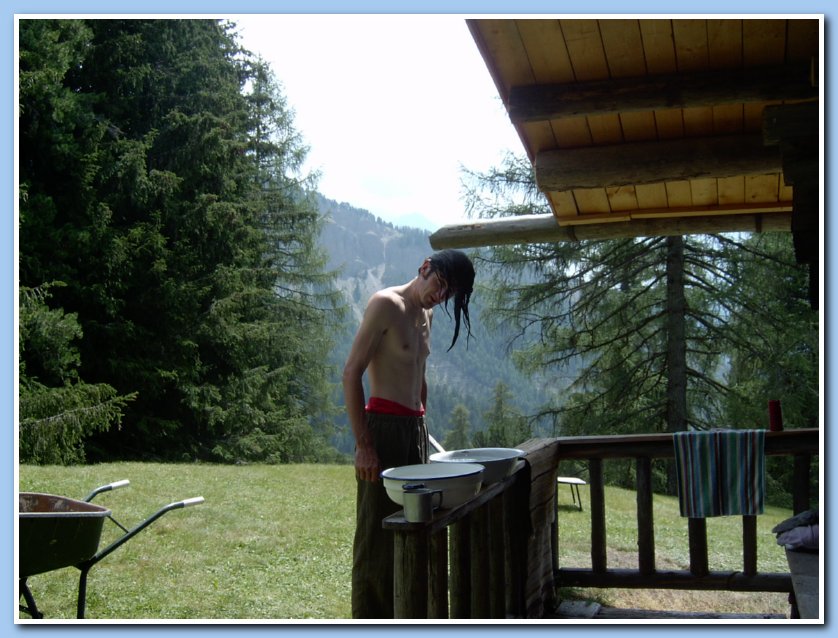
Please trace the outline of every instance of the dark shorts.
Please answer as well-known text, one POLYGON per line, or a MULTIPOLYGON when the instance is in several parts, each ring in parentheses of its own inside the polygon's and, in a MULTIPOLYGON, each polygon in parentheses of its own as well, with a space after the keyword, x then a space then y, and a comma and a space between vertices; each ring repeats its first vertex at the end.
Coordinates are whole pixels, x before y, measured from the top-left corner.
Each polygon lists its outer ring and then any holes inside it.
MULTIPOLYGON (((388 497, 380 479, 375 483, 357 480, 356 529, 353 550, 352 591, 352 618, 393 618, 393 533, 382 528, 382 520, 402 508, 388 497)), ((394 467, 428 462, 428 436, 424 417, 383 415, 368 411, 367 422, 380 462, 382 470, 394 467)))

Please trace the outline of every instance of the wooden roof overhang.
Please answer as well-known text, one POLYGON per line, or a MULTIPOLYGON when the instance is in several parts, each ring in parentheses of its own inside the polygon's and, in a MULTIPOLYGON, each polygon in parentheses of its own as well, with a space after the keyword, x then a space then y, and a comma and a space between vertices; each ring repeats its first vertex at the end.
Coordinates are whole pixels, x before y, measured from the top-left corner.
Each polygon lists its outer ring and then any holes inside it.
POLYGON ((472 247, 500 244, 734 231, 786 230, 794 232, 799 261, 818 264, 821 115, 819 93, 822 17, 799 18, 685 19, 577 19, 475 19, 466 21, 535 171, 536 182, 552 208, 552 215, 478 221, 443 227, 431 236, 432 247, 472 247))

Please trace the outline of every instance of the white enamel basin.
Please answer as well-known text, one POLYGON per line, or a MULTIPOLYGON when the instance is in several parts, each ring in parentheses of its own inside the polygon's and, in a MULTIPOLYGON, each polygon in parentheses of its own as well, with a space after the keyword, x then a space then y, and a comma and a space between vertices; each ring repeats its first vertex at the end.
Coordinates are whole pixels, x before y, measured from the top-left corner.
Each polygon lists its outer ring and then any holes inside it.
POLYGON ((429 489, 442 491, 441 508, 452 508, 462 504, 477 495, 481 487, 484 470, 484 465, 469 463, 429 463, 388 468, 380 474, 388 495, 396 504, 403 505, 403 496, 404 486, 423 485, 429 489))
POLYGON ((476 463, 484 466, 483 485, 488 485, 501 480, 510 474, 517 460, 525 454, 522 450, 513 448, 494 448, 488 447, 457 450, 432 454, 430 458, 432 463, 476 463))

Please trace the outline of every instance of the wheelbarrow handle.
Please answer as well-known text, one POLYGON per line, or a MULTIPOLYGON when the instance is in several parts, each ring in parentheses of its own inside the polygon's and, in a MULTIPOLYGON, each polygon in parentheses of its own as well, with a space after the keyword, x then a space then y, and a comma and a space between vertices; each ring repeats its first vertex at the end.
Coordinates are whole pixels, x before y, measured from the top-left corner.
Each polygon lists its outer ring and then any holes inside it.
POLYGON ((170 504, 167 509, 172 509, 192 506, 200 504, 204 502, 204 497, 200 496, 196 497, 190 498, 170 504))
POLYGON ((109 491, 123 487, 129 485, 131 481, 125 479, 110 483, 106 485, 101 486, 92 491, 84 500, 85 502, 89 502, 97 495, 103 492, 109 491))
MULTIPOLYGON (((77 618, 84 618, 86 598, 87 575, 92 567, 169 511, 176 509, 199 504, 204 502, 204 498, 199 496, 172 503, 160 509, 155 513, 115 540, 105 548, 100 550, 93 557, 75 566, 80 570, 77 618)), ((124 480, 121 484, 126 484, 129 482, 124 480)))
POLYGON ((128 531, 122 536, 113 541, 111 544, 97 552, 93 557, 78 566, 81 569, 88 569, 108 555, 168 512, 191 505, 196 505, 204 501, 204 497, 197 497, 171 503, 161 508, 155 513, 128 531))

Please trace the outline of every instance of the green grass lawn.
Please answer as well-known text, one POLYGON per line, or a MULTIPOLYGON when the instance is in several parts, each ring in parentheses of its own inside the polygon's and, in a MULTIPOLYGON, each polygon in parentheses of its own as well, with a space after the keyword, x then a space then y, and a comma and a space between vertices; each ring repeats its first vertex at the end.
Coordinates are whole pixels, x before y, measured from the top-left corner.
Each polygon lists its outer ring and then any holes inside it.
MULTIPOLYGON (((19 489, 83 498, 97 486, 127 478, 130 486, 98 495, 93 502, 109 507, 118 521, 130 529, 169 503, 200 495, 206 499, 203 505, 169 512, 92 568, 88 580, 87 615, 91 619, 345 619, 350 617, 351 546, 354 529, 354 469, 349 465, 238 465, 234 466, 116 463, 74 467, 20 467, 19 489)), ((728 592, 684 592, 616 590, 596 590, 571 593, 621 607, 764 613, 786 613, 787 605, 785 594, 732 594, 728 592)), ((633 491, 606 488, 609 567, 629 567, 636 563, 636 528, 633 491)), ((589 566, 590 523, 586 487, 582 489, 584 512, 575 510, 569 492, 559 488, 560 560, 564 566, 589 566)), ((677 499, 655 496, 656 543, 659 569, 686 569, 688 559, 685 519, 679 517, 677 499)), ((50 620, 75 618, 79 570, 68 568, 30 577, 29 585, 41 610, 50 620)), ((712 569, 740 569, 741 523, 736 517, 708 520, 712 569)), ((786 510, 768 508, 759 519, 760 571, 787 571, 782 550, 775 544, 769 528, 791 514, 786 510)), ((123 534, 111 521, 106 521, 100 547, 123 534)))
MULTIPOLYGON (((258 619, 349 618, 350 610, 351 543, 354 530, 354 474, 351 466, 294 465, 244 465, 234 466, 139 464, 118 463, 78 467, 20 467, 20 491, 36 491, 83 498, 97 486, 125 478, 132 482, 129 486, 97 496, 93 502, 109 507, 118 521, 130 529, 168 503, 203 495, 204 504, 169 512, 92 568, 88 579, 87 618, 258 619)), ((79 570, 68 568, 30 577, 29 584, 38 605, 48 618, 75 618, 79 570)), ((106 521, 100 547, 123 533, 111 521, 106 521)))

